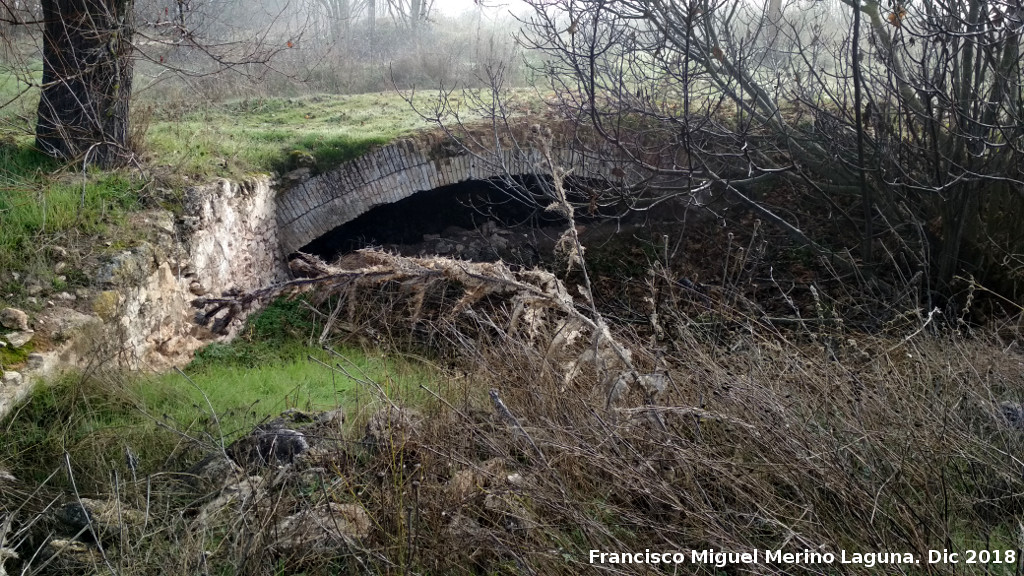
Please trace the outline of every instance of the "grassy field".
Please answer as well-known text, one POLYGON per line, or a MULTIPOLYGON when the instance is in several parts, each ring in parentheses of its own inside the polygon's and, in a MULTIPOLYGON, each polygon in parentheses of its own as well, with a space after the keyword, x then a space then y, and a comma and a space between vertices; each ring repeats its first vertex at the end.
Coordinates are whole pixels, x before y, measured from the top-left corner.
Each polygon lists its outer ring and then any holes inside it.
MULTIPOLYGON (((428 125, 396 91, 350 95, 319 94, 290 98, 251 98, 212 102, 171 102, 145 95, 132 99, 132 131, 145 167, 169 166, 179 175, 194 177, 231 176, 288 169, 288 159, 295 151, 313 154, 323 169, 359 155, 371 146, 386 142, 400 135, 428 125)), ((30 86, 41 81, 41 69, 16 72, 0 69, 0 140, 7 146, 32 151, 35 111, 38 100, 38 88, 30 86)), ((417 107, 430 111, 437 94, 422 91, 413 98, 417 107)), ((10 174, 33 175, 33 171, 24 171, 15 166, 4 169, 10 174)), ((48 172, 60 167, 50 166, 48 172)))
POLYGON ((108 248, 116 249, 131 241, 132 232, 127 225, 128 215, 144 206, 145 181, 129 171, 100 173, 92 171, 76 174, 64 169, 57 163, 25 145, 0 140, 0 242, 0 302, 22 302, 28 284, 38 284, 46 291, 73 290, 89 283, 79 255, 99 253, 108 248), (69 267, 59 273, 53 266, 61 260, 69 267))
MULTIPOLYGON (((135 106, 141 122, 150 122, 143 148, 144 157, 149 165, 169 166, 181 173, 197 176, 237 176, 245 173, 264 171, 287 171, 296 154, 308 154, 316 158, 318 169, 326 169, 358 156, 373 146, 385 143, 400 135, 428 126, 396 92, 353 95, 317 95, 294 98, 274 98, 236 101, 192 111, 159 110, 155 105, 142 102, 135 106)), ((417 96, 417 104, 427 106, 430 102, 430 95, 417 96)))
POLYGON ((389 395, 414 395, 420 383, 430 384, 440 377, 436 371, 422 363, 345 346, 324 350, 300 336, 313 328, 298 302, 279 302, 250 320, 246 334, 229 344, 217 344, 204 349, 186 369, 159 375, 128 374, 113 372, 90 375, 72 374, 38 387, 29 401, 0 427, 0 464, 43 482, 66 452, 81 483, 102 487, 111 469, 126 472, 123 455, 128 448, 140 457, 139 473, 154 473, 176 467, 186 467, 205 452, 229 443, 288 409, 316 412, 344 407, 350 421, 358 421, 361 407, 373 405, 379 388, 389 395))

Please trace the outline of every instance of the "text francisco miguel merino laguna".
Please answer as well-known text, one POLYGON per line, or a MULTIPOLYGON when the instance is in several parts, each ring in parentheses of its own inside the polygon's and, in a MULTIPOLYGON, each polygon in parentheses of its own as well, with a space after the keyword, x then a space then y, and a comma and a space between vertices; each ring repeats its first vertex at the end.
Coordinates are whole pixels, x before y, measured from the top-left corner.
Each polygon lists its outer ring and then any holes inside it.
POLYGON ((720 568, 736 564, 788 564, 792 565, 837 564, 859 565, 869 568, 878 565, 920 564, 922 559, 929 564, 1016 564, 1017 550, 968 550, 956 553, 945 550, 930 550, 921 558, 912 553, 902 552, 849 552, 842 550, 836 553, 805 550, 798 552, 787 552, 780 550, 753 550, 745 552, 729 552, 711 549, 682 552, 653 552, 648 549, 643 552, 603 552, 599 550, 589 550, 589 560, 591 564, 694 564, 713 565, 720 568))

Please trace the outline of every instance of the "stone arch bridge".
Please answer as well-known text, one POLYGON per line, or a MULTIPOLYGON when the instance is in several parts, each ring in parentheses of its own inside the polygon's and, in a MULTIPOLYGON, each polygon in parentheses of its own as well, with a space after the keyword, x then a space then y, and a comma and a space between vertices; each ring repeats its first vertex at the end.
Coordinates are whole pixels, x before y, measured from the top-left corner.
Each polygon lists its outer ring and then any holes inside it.
MULTIPOLYGON (((505 138, 501 144, 468 152, 444 132, 428 132, 401 139, 373 150, 358 158, 279 193, 276 199, 278 237, 283 254, 291 254, 320 237, 368 212, 373 208, 405 199, 417 193, 471 180, 485 180, 511 175, 548 174, 542 151, 527 138, 505 138)), ((627 162, 600 160, 609 156, 558 143, 555 135, 551 148, 554 161, 563 168, 571 168, 574 177, 634 183, 642 178, 627 162)))

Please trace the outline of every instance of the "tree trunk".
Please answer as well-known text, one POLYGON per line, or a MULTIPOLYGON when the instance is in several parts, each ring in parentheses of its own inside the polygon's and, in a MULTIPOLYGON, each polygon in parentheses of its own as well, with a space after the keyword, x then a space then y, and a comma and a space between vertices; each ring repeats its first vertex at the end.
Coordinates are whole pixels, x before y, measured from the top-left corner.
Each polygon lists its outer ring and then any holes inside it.
POLYGON ((37 146, 47 154, 69 160, 83 158, 89 164, 109 168, 125 164, 130 157, 128 133, 132 72, 132 0, 42 0, 44 24, 44 51, 43 88, 39 102, 36 135, 37 146))

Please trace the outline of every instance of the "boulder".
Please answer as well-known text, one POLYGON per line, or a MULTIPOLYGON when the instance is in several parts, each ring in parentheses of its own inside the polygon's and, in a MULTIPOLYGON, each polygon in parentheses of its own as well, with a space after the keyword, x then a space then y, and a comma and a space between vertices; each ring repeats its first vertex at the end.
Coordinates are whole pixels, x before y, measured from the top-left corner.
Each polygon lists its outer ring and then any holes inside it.
POLYGON ((144 512, 130 508, 114 499, 102 500, 86 498, 81 498, 68 502, 55 510, 54 516, 64 528, 67 535, 76 535, 81 534, 85 537, 93 533, 100 538, 115 536, 119 535, 122 530, 133 527, 141 526, 144 521, 144 512))
POLYGON ((242 469, 232 460, 219 451, 205 457, 186 472, 188 483, 198 492, 202 494, 209 494, 221 491, 226 486, 244 477, 242 469))
POLYGON ((197 517, 197 521, 201 526, 206 527, 218 520, 226 520, 230 522, 252 510, 255 502, 265 495, 265 488, 263 478, 259 476, 249 476, 223 487, 219 495, 203 507, 197 517))
POLYGON ((28 355, 26 363, 29 370, 38 370, 43 369, 46 363, 46 358, 43 354, 39 353, 32 353, 28 355))
POLYGON ((335 409, 317 414, 315 418, 316 422, 325 428, 338 432, 342 431, 345 419, 344 409, 340 407, 335 409))
POLYGON ((23 347, 31 341, 34 335, 34 331, 30 330, 26 330, 24 331, 19 331, 7 333, 3 338, 8 344, 10 346, 14 348, 19 348, 23 347))
POLYGON ((367 423, 366 429, 365 442, 381 449, 388 449, 392 448, 403 449, 417 434, 421 418, 415 411, 394 406, 386 406, 371 416, 367 423))
POLYGON ((103 558, 96 546, 81 541, 70 539, 53 539, 48 542, 41 553, 42 559, 58 573, 70 574, 83 573, 94 573, 103 563, 103 558))
POLYGON ((1011 428, 1019 430, 1024 430, 1024 405, 1017 403, 1007 401, 1003 401, 999 405, 1000 412, 1006 424, 1011 428))
POLYGON ((18 372, 10 370, 7 370, 2 373, 2 377, 0 377, 0 383, 6 386, 16 386, 22 383, 23 379, 22 375, 18 372))
POLYGON ((334 502, 311 509, 305 510, 285 518, 278 524, 274 533, 279 535, 273 546, 279 551, 300 555, 312 555, 330 552, 344 546, 350 545, 369 536, 373 523, 364 509, 356 504, 342 504, 334 502))
POLYGON ((304 434, 291 428, 277 427, 273 423, 256 428, 250 435, 238 440, 227 448, 228 455, 237 463, 245 468, 259 467, 270 465, 281 465, 293 463, 295 457, 305 452, 309 448, 309 444, 304 434))
POLYGON ((56 306, 41 313, 37 319, 37 328, 41 331, 49 334, 52 339, 59 340, 67 340, 77 331, 87 324, 103 322, 98 316, 92 316, 64 306, 56 306))
POLYGON ((25 312, 15 308, 8 307, 0 311, 0 326, 13 330, 22 331, 29 331, 28 316, 25 312))

